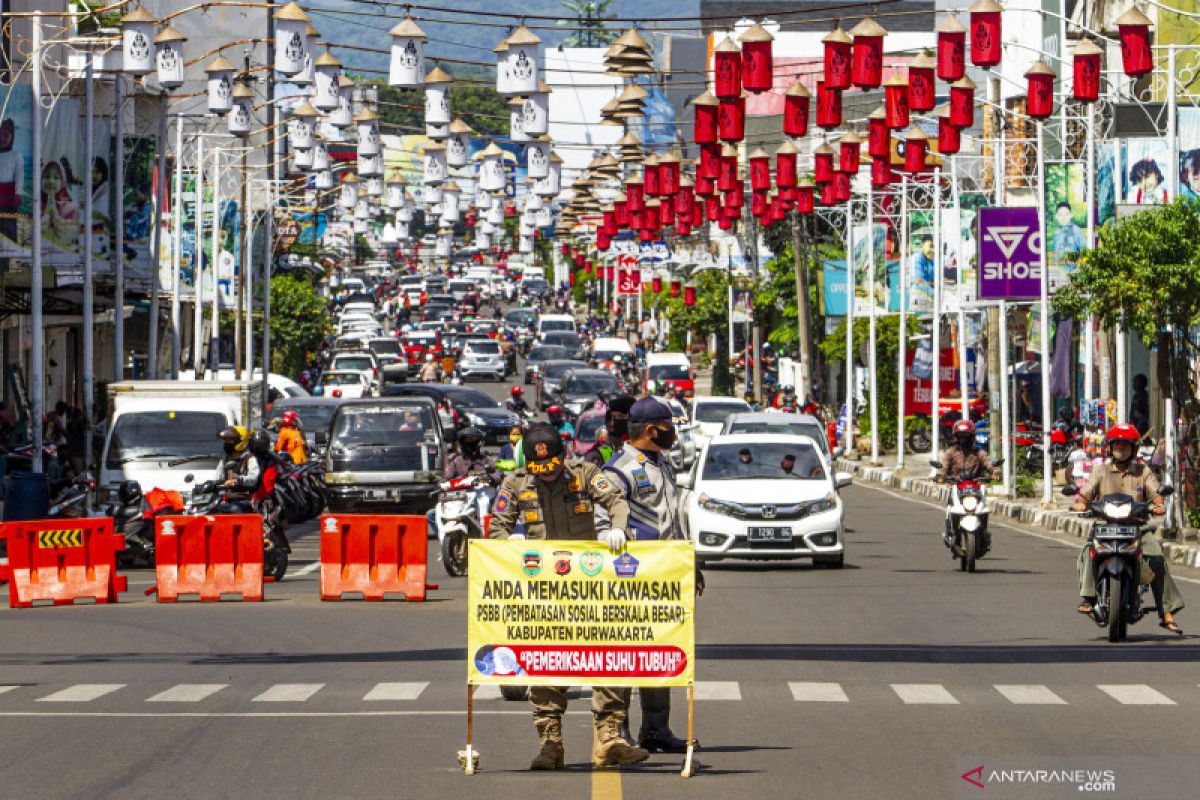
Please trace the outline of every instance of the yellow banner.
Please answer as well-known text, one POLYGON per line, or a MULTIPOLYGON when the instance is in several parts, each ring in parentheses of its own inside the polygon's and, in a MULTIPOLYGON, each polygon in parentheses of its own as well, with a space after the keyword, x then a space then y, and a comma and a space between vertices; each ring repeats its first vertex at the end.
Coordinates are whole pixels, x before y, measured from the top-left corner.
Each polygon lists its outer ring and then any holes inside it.
POLYGON ((691 542, 630 542, 626 551, 614 555, 604 544, 592 541, 540 540, 471 540, 469 545, 468 614, 468 683, 518 685, 687 686, 694 681, 695 554, 691 542))

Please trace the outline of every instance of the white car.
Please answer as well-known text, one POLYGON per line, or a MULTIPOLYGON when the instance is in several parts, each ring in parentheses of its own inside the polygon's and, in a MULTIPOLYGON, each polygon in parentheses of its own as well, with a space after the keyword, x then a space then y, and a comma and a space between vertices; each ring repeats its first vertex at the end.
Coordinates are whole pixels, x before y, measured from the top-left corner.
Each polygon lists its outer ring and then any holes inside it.
POLYGON ((314 389, 314 395, 345 399, 369 398, 372 394, 370 381, 362 372, 355 370, 335 371, 331 370, 322 374, 320 384, 314 389))
POLYGON ((785 559, 810 558, 815 564, 842 568, 845 547, 843 503, 836 489, 851 483, 851 475, 839 472, 831 483, 831 467, 816 441, 806 436, 768 434, 716 436, 704 444, 691 471, 678 477, 685 530, 695 543, 697 559, 702 562, 731 558, 756 559, 785 559))
POLYGON ((366 380, 369 387, 379 379, 378 362, 372 353, 368 350, 355 351, 335 354, 330 362, 329 370, 338 372, 354 370, 360 372, 366 380))
POLYGON ((704 396, 694 398, 690 404, 689 413, 693 433, 699 442, 719 434, 728 416, 732 414, 749 412, 753 409, 743 400, 737 398, 704 396))
POLYGON ((470 341, 464 346, 462 356, 457 365, 461 378, 465 380, 470 377, 489 377, 495 380, 503 380, 505 373, 505 360, 501 353, 499 343, 491 339, 470 341))
POLYGON ((697 447, 696 440, 691 429, 691 425, 685 406, 675 399, 667 399, 666 401, 672 412, 673 422, 678 433, 677 439, 670 452, 670 458, 676 470, 683 471, 689 470, 694 462, 697 454, 697 447))

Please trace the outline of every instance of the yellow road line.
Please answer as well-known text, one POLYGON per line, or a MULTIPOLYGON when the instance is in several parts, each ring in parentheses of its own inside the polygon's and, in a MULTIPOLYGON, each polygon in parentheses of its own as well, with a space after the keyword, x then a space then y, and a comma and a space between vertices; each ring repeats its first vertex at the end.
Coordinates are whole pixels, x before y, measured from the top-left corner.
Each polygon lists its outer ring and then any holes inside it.
POLYGON ((622 794, 621 773, 620 769, 592 769, 592 800, 621 800, 622 794))

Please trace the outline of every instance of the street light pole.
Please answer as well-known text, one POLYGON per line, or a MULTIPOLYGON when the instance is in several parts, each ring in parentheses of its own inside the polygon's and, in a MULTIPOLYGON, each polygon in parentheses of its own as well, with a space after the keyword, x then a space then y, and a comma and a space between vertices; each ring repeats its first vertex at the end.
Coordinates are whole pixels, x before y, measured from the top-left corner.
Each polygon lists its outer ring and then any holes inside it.
POLYGON ((92 166, 94 162, 94 51, 88 49, 85 67, 85 119, 84 142, 85 152, 83 170, 83 270, 82 343, 82 375, 85 436, 84 443, 84 469, 91 469, 93 450, 92 434, 94 411, 94 287, 93 264, 93 173, 92 166))
POLYGON ((155 379, 159 377, 159 367, 158 360, 159 338, 160 294, 161 287, 160 276, 163 206, 166 193, 166 181, 165 177, 166 161, 168 113, 168 95, 164 92, 160 97, 160 110, 157 135, 157 163, 153 183, 153 229, 152 233, 150 317, 148 344, 148 378, 155 379))
MULTIPOLYGON (((32 60, 31 93, 32 152, 34 184, 32 195, 31 337, 30 366, 31 404, 32 417, 29 423, 33 450, 32 457, 32 472, 41 473, 43 469, 42 448, 43 444, 44 384, 43 278, 42 269, 42 215, 41 182, 43 137, 41 107, 42 81, 41 73, 42 45, 41 16, 35 13, 32 22, 32 60)), ((55 198, 48 198, 51 203, 55 198)))
POLYGON ((123 120, 124 78, 119 72, 114 75, 114 144, 115 148, 114 169, 115 197, 115 235, 112 249, 115 287, 114 292, 114 380, 119 381, 124 379, 124 240, 125 236, 124 211, 124 127, 123 120))
POLYGON ((176 120, 176 134, 174 176, 174 200, 172 204, 172 294, 170 314, 171 324, 171 355, 170 378, 178 381, 180 365, 181 343, 180 339, 181 309, 180 300, 182 252, 181 254, 183 200, 182 196, 183 154, 183 115, 179 114, 176 120))
MULTIPOLYGON (((1039 199, 1038 214, 1039 240, 1044 244, 1040 249, 1040 277, 1039 286, 1040 318, 1041 406, 1042 412, 1043 484, 1042 505, 1049 505, 1052 500, 1052 464, 1050 442, 1050 435, 1052 419, 1050 375, 1049 304, 1048 298, 1049 290, 1048 261, 1045 234, 1045 203, 1039 199)), ((1045 187, 1045 160, 1043 148, 1044 122, 1039 119, 1036 124, 1037 146, 1037 164, 1038 186, 1045 187)))

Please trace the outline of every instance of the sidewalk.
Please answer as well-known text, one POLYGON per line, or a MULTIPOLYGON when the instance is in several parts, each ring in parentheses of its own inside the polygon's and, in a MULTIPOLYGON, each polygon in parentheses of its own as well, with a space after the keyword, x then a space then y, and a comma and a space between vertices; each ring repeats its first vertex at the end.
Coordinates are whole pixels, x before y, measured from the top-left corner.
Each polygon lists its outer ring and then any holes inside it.
MULTIPOLYGON (((907 455, 904 470, 897 470, 895 455, 881 457, 879 466, 869 464, 866 460, 838 458, 835 469, 853 474, 857 480, 935 499, 942 504, 946 503, 949 487, 928 479, 932 469, 929 465, 932 454, 907 455)), ((1054 492, 1055 508, 1045 509, 1041 507, 1040 499, 1010 499, 992 496, 988 501, 993 515, 1000 515, 1025 524, 1083 539, 1087 538, 1094 520, 1078 516, 1069 509, 1070 501, 1059 493, 1054 492)), ((1184 541, 1162 541, 1162 548, 1169 562, 1200 569, 1200 545, 1196 541, 1196 530, 1188 529, 1183 532, 1184 541)))

